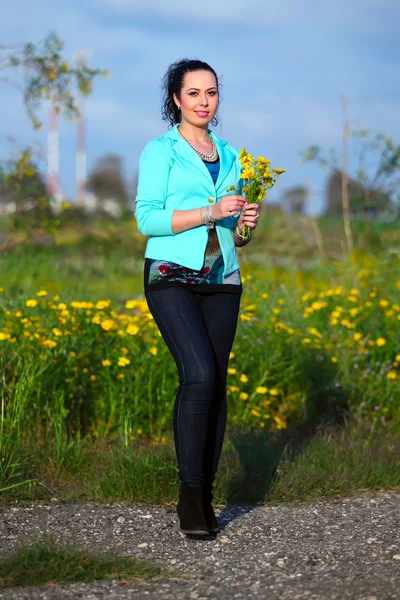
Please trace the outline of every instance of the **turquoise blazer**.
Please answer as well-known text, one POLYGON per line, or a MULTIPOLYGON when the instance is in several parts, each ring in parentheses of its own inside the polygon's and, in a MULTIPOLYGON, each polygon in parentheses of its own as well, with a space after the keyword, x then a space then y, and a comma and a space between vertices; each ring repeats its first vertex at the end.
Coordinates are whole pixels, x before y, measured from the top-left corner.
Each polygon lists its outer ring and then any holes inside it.
MULTIPOLYGON (((170 131, 148 143, 140 155, 137 196, 134 215, 137 221, 139 232, 148 237, 145 253, 146 258, 170 261, 197 270, 202 269, 208 237, 208 228, 204 224, 176 234, 172 231, 171 222, 174 209, 187 210, 217 203, 222 196, 235 194, 235 190, 229 190, 229 186, 238 186, 240 179, 241 167, 238 151, 209 131, 217 147, 220 159, 220 172, 215 186, 207 168, 199 156, 182 137, 175 125, 170 131)), ((239 268, 237 253, 233 233, 239 214, 216 222, 215 226, 224 262, 224 277, 239 268)))

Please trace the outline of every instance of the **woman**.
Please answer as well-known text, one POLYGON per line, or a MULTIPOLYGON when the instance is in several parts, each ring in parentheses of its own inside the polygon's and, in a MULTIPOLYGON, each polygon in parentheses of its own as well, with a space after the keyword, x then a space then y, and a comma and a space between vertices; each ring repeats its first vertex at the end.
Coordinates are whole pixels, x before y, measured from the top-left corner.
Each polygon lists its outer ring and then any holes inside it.
POLYGON ((217 123, 216 113, 219 105, 219 82, 215 71, 203 61, 184 59, 170 66, 163 80, 164 99, 161 116, 172 126, 169 132, 148 143, 141 154, 135 213, 139 231, 149 237, 145 253, 144 281, 145 295, 151 313, 176 363, 180 379, 174 407, 174 437, 179 470, 179 500, 177 506, 180 529, 186 534, 206 535, 220 531, 212 505, 212 489, 221 453, 226 423, 226 378, 229 357, 236 329, 242 288, 236 246, 245 245, 242 239, 244 224, 254 230, 258 219, 257 205, 247 203, 245 198, 234 192, 240 180, 241 167, 237 151, 209 130, 208 125, 217 123))

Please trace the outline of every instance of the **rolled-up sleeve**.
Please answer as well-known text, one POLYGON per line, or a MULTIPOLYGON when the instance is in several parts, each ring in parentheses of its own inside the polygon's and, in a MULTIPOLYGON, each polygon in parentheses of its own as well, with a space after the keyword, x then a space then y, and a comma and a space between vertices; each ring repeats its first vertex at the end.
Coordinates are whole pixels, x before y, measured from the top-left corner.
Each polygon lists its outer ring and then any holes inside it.
POLYGON ((137 221, 139 232, 146 236, 156 236, 175 235, 172 229, 172 216, 174 209, 165 207, 169 173, 169 158, 167 150, 160 142, 154 140, 146 145, 140 157, 139 163, 138 184, 135 210, 134 214, 137 221))

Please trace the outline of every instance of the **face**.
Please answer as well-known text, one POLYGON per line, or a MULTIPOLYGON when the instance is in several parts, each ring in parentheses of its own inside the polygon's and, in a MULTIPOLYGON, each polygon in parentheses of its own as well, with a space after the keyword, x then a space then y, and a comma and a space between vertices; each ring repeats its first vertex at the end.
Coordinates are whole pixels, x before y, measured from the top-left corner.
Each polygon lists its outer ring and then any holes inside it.
POLYGON ((185 74, 179 100, 174 93, 174 100, 177 105, 181 107, 182 122, 186 121, 195 126, 207 125, 213 118, 217 110, 219 98, 218 97, 217 83, 214 74, 206 70, 198 70, 200 71, 189 72, 185 74))

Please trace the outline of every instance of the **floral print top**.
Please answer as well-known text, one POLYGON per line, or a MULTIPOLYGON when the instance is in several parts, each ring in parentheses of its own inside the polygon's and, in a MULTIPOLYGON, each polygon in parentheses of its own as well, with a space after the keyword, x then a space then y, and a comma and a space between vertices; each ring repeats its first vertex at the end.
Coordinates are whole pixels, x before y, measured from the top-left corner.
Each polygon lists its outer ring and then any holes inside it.
MULTIPOLYGON (((215 227, 208 230, 208 240, 205 252, 202 270, 197 271, 172 262, 145 258, 144 283, 145 290, 163 289, 167 287, 190 285, 192 289, 201 292, 225 291, 233 293, 242 293, 242 285, 239 268, 225 277, 223 275, 224 263, 215 227)), ((219 159, 213 163, 204 161, 215 184, 218 176, 220 164, 219 159)))

